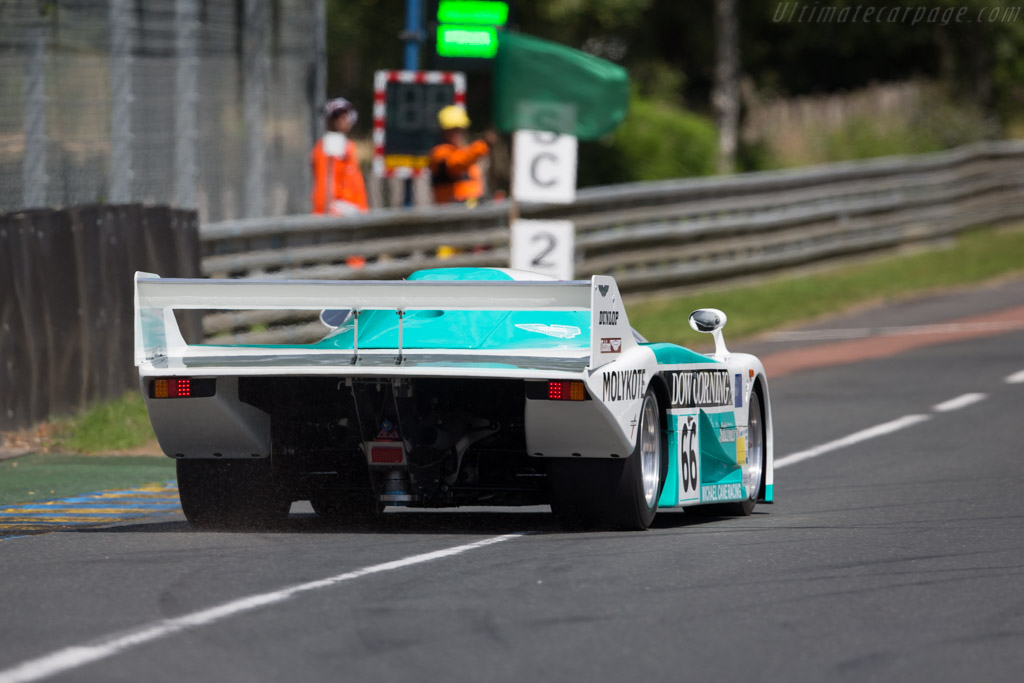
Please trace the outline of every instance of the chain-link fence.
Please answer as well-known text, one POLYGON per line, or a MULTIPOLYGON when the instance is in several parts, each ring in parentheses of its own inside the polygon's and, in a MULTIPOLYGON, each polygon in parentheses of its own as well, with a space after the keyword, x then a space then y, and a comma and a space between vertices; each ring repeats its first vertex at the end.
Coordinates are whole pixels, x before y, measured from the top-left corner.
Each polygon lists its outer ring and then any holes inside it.
POLYGON ((0 0, 0 212, 101 202, 116 203, 139 202, 198 209, 201 221, 300 213, 310 210, 308 154, 322 127, 320 113, 325 89, 325 0, 165 0, 145 3, 132 0, 0 0))

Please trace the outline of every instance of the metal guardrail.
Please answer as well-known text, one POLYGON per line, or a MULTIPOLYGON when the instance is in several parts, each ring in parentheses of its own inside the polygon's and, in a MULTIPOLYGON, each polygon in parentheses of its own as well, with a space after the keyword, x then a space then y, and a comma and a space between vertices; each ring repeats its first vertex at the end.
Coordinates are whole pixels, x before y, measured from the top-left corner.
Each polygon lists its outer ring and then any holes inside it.
MULTIPOLYGON (((576 271, 578 278, 602 273, 613 274, 624 293, 642 293, 779 269, 833 257, 945 237, 968 227, 1024 217, 1024 141, 984 142, 946 152, 723 177, 637 183, 581 190, 571 206, 519 205, 523 218, 566 218, 576 224, 576 271)), ((508 205, 494 204, 470 210, 459 207, 383 210, 352 217, 295 216, 231 221, 205 225, 201 230, 204 274, 213 277, 254 277, 272 279, 396 279, 418 269, 435 266, 507 266, 509 256, 508 205), (441 261, 436 254, 440 244, 454 247, 460 252, 441 261), (365 260, 365 265, 348 265, 351 256, 365 260)), ((319 337, 325 328, 302 314, 262 311, 206 315, 204 333, 247 343, 293 343, 319 337)))

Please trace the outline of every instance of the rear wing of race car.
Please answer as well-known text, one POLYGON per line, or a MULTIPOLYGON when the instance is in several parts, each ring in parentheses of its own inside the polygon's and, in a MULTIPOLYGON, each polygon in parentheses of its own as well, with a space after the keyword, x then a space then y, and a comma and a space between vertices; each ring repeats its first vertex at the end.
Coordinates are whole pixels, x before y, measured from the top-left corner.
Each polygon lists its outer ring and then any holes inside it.
POLYGON ((616 283, 611 276, 595 276, 589 281, 271 281, 231 279, 164 279, 152 273, 136 272, 135 277, 135 366, 161 357, 172 358, 185 356, 189 347, 183 339, 174 316, 173 310, 304 310, 351 309, 355 315, 355 336, 354 353, 358 354, 358 313, 369 310, 393 310, 399 313, 399 333, 398 358, 402 357, 402 319, 404 312, 414 310, 514 310, 591 311, 590 368, 595 368, 613 360, 629 348, 636 345, 616 283))

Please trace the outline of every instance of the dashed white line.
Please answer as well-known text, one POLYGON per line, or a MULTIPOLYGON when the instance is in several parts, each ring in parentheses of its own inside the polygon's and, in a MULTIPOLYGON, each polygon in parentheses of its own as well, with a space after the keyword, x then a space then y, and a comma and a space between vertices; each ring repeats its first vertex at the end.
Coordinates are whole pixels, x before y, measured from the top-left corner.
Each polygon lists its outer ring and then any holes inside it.
POLYGON ((949 412, 961 409, 979 402, 987 398, 987 394, 981 393, 967 393, 948 400, 933 406, 933 410, 937 412, 949 412))
POLYGON ((774 468, 779 469, 806 460, 871 439, 889 434, 931 419, 929 415, 917 414, 915 415, 908 415, 895 420, 862 430, 836 440, 794 453, 774 461, 774 468))
POLYGON ((763 340, 769 342, 791 342, 841 340, 858 339, 876 336, 893 336, 947 334, 965 334, 970 333, 1011 331, 1023 327, 1020 320, 988 321, 961 323, 929 324, 910 326, 900 326, 873 328, 844 328, 834 329, 782 331, 769 334, 763 340))
MULTIPOLYGON (((778 469, 874 438, 892 433, 931 419, 928 414, 907 415, 907 416, 853 433, 845 437, 774 460, 774 468, 778 469)), ((984 393, 967 393, 935 405, 931 410, 941 413, 958 410, 982 401, 989 396, 984 393)), ((1005 378, 1006 383, 1024 383, 1024 369, 1005 378)))
POLYGON ((1017 384, 1024 383, 1024 370, 1021 370, 1010 375, 1005 378, 1005 383, 1012 384, 1017 384))
POLYGON ((391 571, 457 555, 527 535, 523 532, 497 536, 472 543, 422 554, 359 569, 332 577, 293 586, 277 591, 249 596, 208 609, 146 625, 127 633, 111 637, 86 645, 72 646, 0 671, 0 683, 28 683, 66 672, 115 655, 130 648, 194 628, 208 625, 239 614, 285 601, 301 593, 331 587, 340 583, 375 574, 391 571))

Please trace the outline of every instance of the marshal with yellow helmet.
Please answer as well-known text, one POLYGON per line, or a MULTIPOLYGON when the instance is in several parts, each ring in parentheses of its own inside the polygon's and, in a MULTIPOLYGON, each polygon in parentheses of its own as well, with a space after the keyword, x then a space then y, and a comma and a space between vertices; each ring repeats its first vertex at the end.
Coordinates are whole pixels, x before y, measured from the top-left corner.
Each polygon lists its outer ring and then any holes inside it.
POLYGON ((462 203, 472 207, 478 203, 484 192, 483 173, 477 162, 489 154, 490 148, 485 140, 469 141, 467 132, 471 122, 464 107, 460 105, 450 105, 437 112, 442 141, 431 150, 429 164, 434 204, 462 203))

